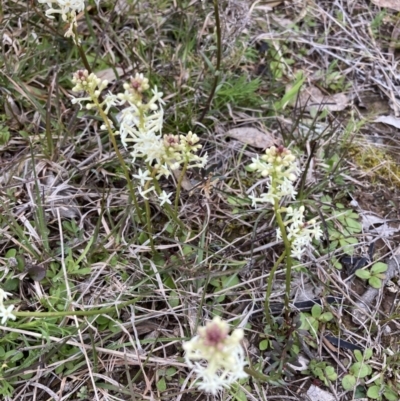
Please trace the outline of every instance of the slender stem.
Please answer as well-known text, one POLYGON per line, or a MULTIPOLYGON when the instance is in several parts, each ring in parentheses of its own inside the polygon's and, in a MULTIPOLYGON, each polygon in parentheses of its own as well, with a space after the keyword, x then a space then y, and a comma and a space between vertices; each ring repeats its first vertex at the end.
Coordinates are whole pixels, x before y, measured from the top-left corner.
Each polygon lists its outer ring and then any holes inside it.
POLYGON ((177 217, 178 212, 179 200, 180 193, 182 182, 188 166, 188 162, 187 160, 184 164, 184 165, 180 174, 176 190, 175 207, 175 214, 177 217))
POLYGON ((220 73, 221 64, 222 56, 222 39, 221 26, 218 6, 219 0, 214 0, 214 9, 216 24, 217 46, 217 59, 215 71, 214 76, 214 80, 213 85, 206 104, 200 117, 198 120, 199 124, 203 120, 211 105, 212 100, 215 94, 215 93, 219 79, 220 73))
MULTIPOLYGON (((154 256, 156 252, 154 245, 154 241, 152 233, 151 217, 150 204, 148 200, 144 197, 145 210, 146 214, 146 222, 148 234, 150 242, 150 245, 154 256)), ((151 182, 147 181, 144 186, 144 190, 148 189, 149 186, 151 182)), ((149 164, 147 168, 150 168, 149 164)))
MULTIPOLYGON (((185 231, 186 228, 183 222, 179 219, 177 214, 175 213, 170 204, 166 203, 162 206, 166 209, 168 216, 183 230, 181 231, 185 231)), ((154 186, 158 195, 160 195, 162 191, 158 181, 156 178, 157 169, 153 168, 153 170, 149 164, 147 164, 147 168, 152 171, 151 172, 151 178, 152 176, 154 186)))
POLYGON ((250 367, 244 367, 244 371, 249 375, 263 382, 269 382, 271 381, 269 377, 260 372, 259 372, 254 369, 250 367))
POLYGON ((274 210, 276 219, 281 232, 281 233, 285 248, 286 260, 286 283, 284 304, 285 314, 285 318, 288 322, 290 312, 289 308, 291 280, 291 274, 293 261, 291 255, 291 243, 287 237, 285 225, 282 218, 281 214, 279 210, 279 201, 275 198, 274 206, 274 210))
POLYGON ((69 311, 47 312, 12 312, 17 317, 52 317, 75 316, 90 316, 110 313, 116 310, 116 309, 120 309, 129 305, 136 303, 142 297, 138 297, 138 298, 128 301, 121 303, 111 307, 98 309, 94 309, 87 311, 69 311))
POLYGON ((137 210, 139 218, 143 224, 143 218, 133 186, 128 169, 122 156, 120 152, 110 123, 110 121, 99 103, 97 98, 94 98, 93 100, 105 124, 115 152, 119 161, 124 172, 125 178, 127 182, 129 191, 136 210, 137 210))
MULTIPOLYGON (((113 131, 109 121, 108 117, 102 108, 100 104, 102 101, 101 95, 98 97, 92 96, 92 99, 96 106, 105 124, 110 138, 115 152, 123 169, 125 177, 127 181, 129 191, 136 210, 141 223, 144 223, 143 217, 138 202, 137 198, 135 194, 128 169, 122 156, 117 145, 113 131)), ((78 49, 79 54, 82 61, 87 71, 91 74, 92 70, 88 61, 85 53, 79 41, 79 37, 75 26, 73 28, 75 39, 74 41, 78 49)), ((113 116, 109 116, 115 126, 117 122, 113 116)), ((92 93, 89 95, 93 95, 92 93)))
POLYGON ((264 305, 264 309, 266 318, 270 327, 272 328, 273 324, 273 322, 270 311, 269 307, 270 303, 270 298, 272 290, 272 286, 274 278, 275 273, 280 264, 286 255, 286 252, 283 252, 274 265, 269 274, 268 282, 267 284, 267 288, 264 305))

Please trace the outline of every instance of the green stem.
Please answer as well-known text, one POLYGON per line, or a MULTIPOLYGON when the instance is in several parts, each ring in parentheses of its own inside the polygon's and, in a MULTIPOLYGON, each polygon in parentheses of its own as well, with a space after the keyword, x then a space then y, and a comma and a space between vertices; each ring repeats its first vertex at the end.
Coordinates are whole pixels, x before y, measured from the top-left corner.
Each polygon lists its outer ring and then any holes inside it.
POLYGON ((120 152, 110 123, 110 121, 101 106, 97 98, 93 96, 93 100, 96 105, 98 111, 104 122, 108 132, 111 141, 115 152, 122 168, 127 182, 129 191, 136 210, 140 219, 141 223, 144 223, 143 218, 133 186, 128 169, 122 156, 120 152))
POLYGON ((206 114, 210 108, 217 86, 219 80, 221 64, 222 56, 222 39, 221 26, 218 6, 219 0, 214 0, 214 9, 216 25, 217 47, 217 59, 215 68, 213 85, 206 104, 200 117, 198 120, 199 124, 203 120, 206 114))
POLYGON ((291 255, 291 243, 287 237, 285 225, 282 218, 281 214, 279 210, 279 201, 275 198, 274 206, 274 210, 276 219, 281 232, 281 233, 285 248, 286 260, 286 283, 284 304, 285 316, 286 321, 290 320, 289 319, 289 315, 290 311, 289 307, 291 284, 291 274, 293 261, 291 255))
POLYGON ((250 367, 244 367, 244 371, 250 376, 254 377, 254 378, 263 382, 269 382, 271 381, 269 377, 260 372, 259 372, 254 369, 250 367))
POLYGON ((184 165, 180 174, 176 190, 175 207, 175 214, 177 217, 178 211, 179 201, 180 193, 182 182, 188 166, 188 162, 187 160, 184 164, 184 165))
POLYGON ((272 286, 274 279, 275 272, 286 255, 286 252, 283 252, 274 265, 269 274, 265 299, 264 308, 266 318, 270 327, 272 328, 273 324, 273 322, 269 308, 270 302, 269 302, 272 290, 272 286))
MULTIPOLYGON (((145 209, 146 215, 146 223, 148 234, 148 235, 150 242, 150 246, 154 256, 156 253, 156 251, 154 246, 154 242, 151 221, 151 217, 150 204, 148 200, 149 199, 144 198, 145 209)), ((146 181, 144 188, 144 192, 147 189, 150 184, 150 181, 146 181)))
POLYGON ((115 311, 116 309, 120 309, 129 305, 136 303, 140 298, 140 297, 133 300, 127 301, 120 304, 116 304, 115 306, 106 308, 98 309, 93 309, 89 311, 70 311, 48 312, 13 312, 12 314, 18 317, 42 317, 40 318, 49 317, 53 317, 76 316, 90 316, 110 313, 115 311))
MULTIPOLYGON (((185 232, 186 228, 183 222, 179 219, 177 214, 172 208, 170 204, 166 203, 162 206, 166 209, 168 217, 169 217, 180 227, 183 232, 185 232)), ((157 170, 155 169, 151 169, 151 165, 147 164, 147 168, 151 171, 151 178, 152 176, 154 186, 158 195, 160 195, 162 191, 158 181, 155 177, 157 170)))
MULTIPOLYGON (((123 169, 125 177, 127 181, 129 191, 136 210, 140 221, 143 225, 144 222, 140 207, 139 206, 137 198, 135 194, 128 169, 122 156, 117 145, 113 131, 110 124, 108 116, 105 113, 100 104, 102 101, 101 95, 98 97, 93 96, 93 93, 90 93, 93 101, 96 105, 97 109, 105 124, 111 141, 115 152, 123 169)), ((88 61, 85 53, 82 47, 79 42, 79 37, 75 26, 73 30, 75 37, 75 43, 78 49, 79 54, 82 61, 86 69, 89 73, 93 72, 88 61)), ((109 116, 113 122, 116 127, 117 121, 113 116, 109 116)))

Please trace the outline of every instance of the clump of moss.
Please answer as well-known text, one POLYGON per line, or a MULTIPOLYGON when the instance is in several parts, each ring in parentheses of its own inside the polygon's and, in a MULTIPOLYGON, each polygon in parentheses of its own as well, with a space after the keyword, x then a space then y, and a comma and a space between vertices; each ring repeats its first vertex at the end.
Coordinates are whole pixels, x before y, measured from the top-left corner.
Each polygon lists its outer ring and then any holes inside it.
POLYGON ((353 144, 349 150, 349 154, 358 167, 363 171, 367 173, 371 179, 372 183, 382 183, 382 181, 390 182, 394 186, 400 189, 400 166, 392 156, 385 150, 366 141, 364 141, 353 144))

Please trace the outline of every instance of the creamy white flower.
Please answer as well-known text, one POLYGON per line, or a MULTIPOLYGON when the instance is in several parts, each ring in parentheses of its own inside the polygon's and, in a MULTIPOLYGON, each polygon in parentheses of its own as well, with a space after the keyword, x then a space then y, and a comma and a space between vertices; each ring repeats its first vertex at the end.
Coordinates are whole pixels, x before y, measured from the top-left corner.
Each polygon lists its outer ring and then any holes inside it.
POLYGON ((146 181, 148 181, 152 180, 152 176, 151 178, 150 174, 149 170, 142 171, 139 167, 138 174, 132 176, 135 178, 139 180, 140 180, 140 185, 143 186, 144 186, 146 181))
POLYGON ((46 15, 50 18, 54 18, 52 14, 61 14, 63 20, 67 20, 67 13, 71 13, 75 14, 84 10, 85 6, 85 0, 38 0, 37 2, 46 4, 50 8, 46 11, 46 15), (53 8, 53 5, 58 6, 58 8, 53 8))
POLYGON ((155 188, 156 187, 152 186, 149 188, 145 190, 143 190, 143 188, 139 186, 138 189, 139 193, 144 199, 148 200, 148 197, 146 195, 151 192, 155 190, 155 188))
POLYGON ((185 351, 185 361, 193 370, 200 382, 197 384, 200 389, 215 395, 218 391, 228 387, 239 379, 247 377, 243 367, 246 365, 244 352, 240 343, 244 335, 243 330, 239 329, 234 330, 230 336, 228 323, 222 321, 219 317, 215 317, 212 322, 210 322, 204 327, 199 328, 197 336, 193 337, 190 341, 182 344, 185 351))
POLYGON ((273 146, 265 151, 267 152, 261 158, 257 157, 252 159, 252 162, 249 167, 250 171, 256 171, 263 177, 269 177, 269 181, 267 185, 268 189, 267 196, 260 196, 261 202, 275 204, 276 201, 286 196, 290 196, 294 200, 297 193, 294 187, 293 182, 296 180, 300 170, 297 165, 295 156, 287 149, 281 146, 277 148, 273 146))
POLYGON ((8 299, 6 298, 10 296, 13 294, 4 291, 4 290, 0 288, 0 302, 1 304, 3 300, 8 299))
MULTIPOLYGON (((291 207, 286 208, 286 218, 285 222, 287 238, 291 243, 292 249, 291 256, 299 260, 306 249, 306 248, 310 246, 313 239, 320 240, 323 234, 321 228, 313 219, 308 222, 304 222, 304 213, 305 209, 302 205, 299 209, 295 209, 291 207)), ((281 239, 281 232, 276 238, 281 239)))
POLYGON ((166 203, 171 204, 171 200, 169 199, 172 195, 172 193, 167 194, 165 191, 162 191, 161 195, 158 197, 160 201, 160 206, 162 206, 166 203))
POLYGON ((4 304, 0 304, 0 317, 2 318, 1 323, 2 324, 4 325, 8 319, 16 320, 16 317, 12 312, 14 305, 11 305, 6 308, 2 305, 4 304))

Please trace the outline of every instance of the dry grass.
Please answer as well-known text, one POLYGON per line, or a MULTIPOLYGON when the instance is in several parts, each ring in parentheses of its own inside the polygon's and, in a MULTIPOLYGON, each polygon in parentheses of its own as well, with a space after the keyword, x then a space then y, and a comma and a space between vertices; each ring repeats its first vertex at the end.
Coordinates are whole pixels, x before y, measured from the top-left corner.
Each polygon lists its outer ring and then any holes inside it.
MULTIPOLYGON (((0 84, 4 102, 0 113, 11 138, 0 147, 0 242, 1 286, 10 292, 19 312, 71 311, 71 316, 43 318, 21 317, 0 328, 0 383, 5 401, 44 400, 201 400, 210 398, 190 386, 194 379, 183 361, 182 341, 191 337, 202 324, 217 313, 247 332, 245 345, 251 365, 264 370, 269 366, 258 346, 262 339, 277 340, 290 355, 290 341, 296 341, 296 334, 284 332, 280 326, 266 329, 263 306, 269 272, 284 248, 276 241, 273 211, 252 209, 246 195, 256 181, 244 168, 259 151, 225 137, 230 127, 254 126, 274 133, 301 154, 303 166, 307 166, 301 193, 311 215, 330 221, 331 216, 320 213, 323 193, 347 206, 353 195, 365 211, 371 209, 362 192, 376 193, 368 175, 352 160, 346 160, 348 143, 376 132, 365 100, 371 92, 379 95, 395 115, 399 114, 397 54, 391 33, 397 17, 389 12, 385 15, 367 0, 348 1, 284 2, 270 11, 267 4, 235 0, 220 4, 222 35, 221 73, 215 97, 207 108, 217 57, 213 6, 205 2, 172 2, 160 0, 134 3, 121 1, 92 3, 86 15, 79 15, 79 27, 86 55, 95 71, 111 75, 110 91, 120 89, 124 79, 134 72, 142 72, 165 93, 166 109, 165 133, 197 132, 220 179, 210 200, 199 190, 181 193, 179 217, 187 227, 186 235, 173 233, 161 207, 152 201, 152 225, 156 253, 152 253, 147 233, 130 201, 124 174, 107 136, 100 131, 101 121, 70 104, 71 74, 82 66, 74 44, 63 37, 64 23, 48 20, 38 2, 10 2, 3 5, 0 84), (326 96, 344 91, 350 101, 346 111, 314 119, 303 106, 272 111, 300 69, 306 77, 305 85, 318 86, 326 96), (107 315, 79 316, 73 312, 115 306, 107 315), (6 382, 15 388, 11 395, 5 395, 6 382), (356 123, 368 115, 361 131, 356 123), (118 305, 128 300, 132 305, 118 309, 118 305), (34 280, 43 271, 47 276, 41 281, 34 280), (259 47, 262 41, 269 43, 267 51, 259 47)), ((338 400, 353 400, 355 392, 343 390, 340 379, 348 372, 352 352, 334 347, 323 338, 329 334, 373 351, 374 375, 383 370, 387 383, 398 376, 396 361, 391 372, 382 366, 387 352, 398 353, 396 340, 387 340, 388 326, 397 340, 397 296, 381 291, 369 319, 358 325, 351 320, 352 310, 366 286, 332 267, 332 257, 341 258, 342 248, 328 251, 329 238, 313 252, 308 252, 299 271, 293 275, 292 300, 296 302, 311 298, 342 297, 340 305, 327 306, 335 320, 320 326, 312 355, 335 366, 340 377, 327 388, 338 400)), ((303 400, 313 377, 297 374, 283 377, 286 386, 250 380, 225 393, 225 400, 303 400)), ((377 255, 383 259, 393 256, 398 237, 384 238, 364 232, 357 234, 359 254, 362 245, 377 244, 377 255)), ((382 126, 380 152, 396 152, 399 139, 382 126)), ((271 302, 281 303, 284 295, 284 265, 277 270, 271 302)), ((176 184, 172 179, 161 183, 168 192, 174 192, 176 184)), ((387 211, 387 199, 374 206, 376 212, 387 211)), ((400 202, 398 192, 391 192, 394 203, 400 202)), ((139 164, 129 167, 134 174, 139 164)), ((129 165, 129 153, 123 156, 129 165)))

